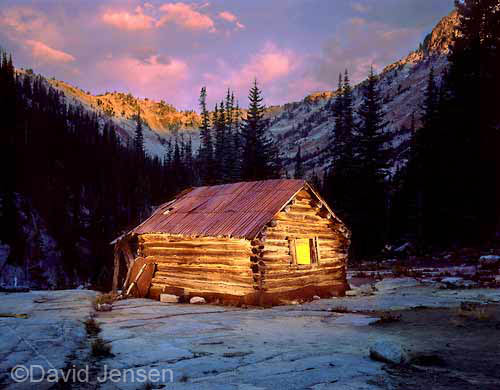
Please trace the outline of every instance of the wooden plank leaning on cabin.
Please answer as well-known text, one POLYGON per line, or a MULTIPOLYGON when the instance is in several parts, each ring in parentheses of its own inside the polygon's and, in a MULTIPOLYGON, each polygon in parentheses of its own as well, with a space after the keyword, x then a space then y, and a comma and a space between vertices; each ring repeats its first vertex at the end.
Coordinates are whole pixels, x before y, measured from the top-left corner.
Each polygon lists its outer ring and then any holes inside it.
POLYGON ((112 287, 112 291, 116 293, 118 286, 120 270, 120 256, 122 256, 125 261, 127 270, 127 275, 125 281, 124 286, 127 285, 129 278, 131 269, 135 259, 131 249, 128 241, 128 237, 123 237, 115 243, 114 248, 114 266, 112 287))

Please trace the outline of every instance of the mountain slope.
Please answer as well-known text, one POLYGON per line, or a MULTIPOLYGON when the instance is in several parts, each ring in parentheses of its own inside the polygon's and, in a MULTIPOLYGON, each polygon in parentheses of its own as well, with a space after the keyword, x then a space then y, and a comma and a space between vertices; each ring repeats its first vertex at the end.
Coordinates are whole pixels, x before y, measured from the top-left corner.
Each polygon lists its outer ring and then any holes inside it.
MULTIPOLYGON (((378 85, 383 97, 384 109, 388 123, 386 131, 391 134, 392 164, 394 170, 406 163, 406 154, 411 136, 412 117, 415 127, 419 126, 420 109, 429 72, 433 67, 439 81, 440 75, 447 65, 447 56, 458 22, 458 14, 454 11, 441 20, 418 48, 406 57, 384 68, 380 75, 378 85)), ((95 96, 67 83, 52 79, 46 79, 49 84, 63 92, 68 104, 81 105, 87 110, 95 112, 104 119, 111 119, 118 129, 118 134, 125 145, 134 137, 138 107, 144 122, 144 135, 146 152, 153 156, 163 157, 165 151, 164 144, 168 138, 178 134, 192 137, 194 150, 198 149, 200 116, 195 111, 178 111, 172 106, 164 102, 136 98, 129 94, 113 92, 95 96)), ((266 116, 269 120, 269 129, 274 138, 278 141, 285 160, 285 166, 289 174, 293 171, 293 160, 299 144, 307 175, 315 171, 320 175, 329 164, 328 152, 325 148, 334 132, 334 120, 331 107, 335 99, 335 92, 325 91, 309 95, 299 102, 288 103, 280 106, 268 107, 266 116)), ((355 109, 360 106, 362 83, 355 86, 353 92, 355 109)), ((241 113, 245 117, 245 109, 241 113)))
POLYGON ((163 145, 168 137, 178 134, 183 134, 197 138, 200 117, 195 111, 179 111, 163 101, 157 102, 152 100, 136 98, 129 93, 109 92, 95 96, 65 82, 53 79, 47 79, 48 83, 53 87, 63 92, 67 103, 74 105, 81 105, 86 110, 95 112, 104 119, 110 119, 116 126, 118 135, 125 145, 133 138, 135 133, 137 113, 140 108, 140 114, 143 122, 145 150, 152 156, 164 157, 165 150, 163 145))
MULTIPOLYGON (((383 97, 384 110, 388 124, 385 131, 391 134, 389 147, 392 151, 392 165, 394 170, 405 164, 407 151, 411 137, 412 118, 417 129, 429 71, 433 68, 439 82, 441 72, 447 67, 447 57, 458 22, 458 16, 455 10, 441 20, 418 48, 403 59, 386 67, 379 76, 378 86, 383 97)), ((299 144, 306 171, 310 174, 315 170, 320 175, 329 164, 328 152, 325 148, 334 131, 334 120, 331 107, 335 99, 335 93, 323 92, 308 96, 303 101, 284 105, 282 111, 272 119, 269 128, 278 141, 285 158, 285 165, 290 174, 293 168, 293 160, 299 144)), ((355 86, 353 92, 355 110, 361 103, 361 83, 355 86)))

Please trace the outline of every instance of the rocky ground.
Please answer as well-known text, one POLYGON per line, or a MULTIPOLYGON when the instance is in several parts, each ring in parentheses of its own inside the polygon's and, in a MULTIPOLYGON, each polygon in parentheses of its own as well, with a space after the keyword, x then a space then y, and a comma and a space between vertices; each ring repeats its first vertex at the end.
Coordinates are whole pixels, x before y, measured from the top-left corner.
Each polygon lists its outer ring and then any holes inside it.
POLYGON ((98 389, 271 389, 496 389, 500 388, 500 323, 500 290, 492 288, 458 288, 446 289, 423 283, 415 278, 389 278, 356 287, 354 296, 265 309, 255 308, 247 309, 208 305, 170 304, 144 299, 117 300, 110 312, 95 312, 92 303, 95 292, 81 290, 0 294, 0 388, 17 389, 56 389, 61 388, 98 389), (12 368, 19 365, 37 364, 47 368, 65 369, 89 367, 90 377, 88 383, 14 383, 10 373, 12 368), (149 373, 162 370, 167 373, 162 383, 145 384, 139 377, 131 384, 132 371, 137 373, 141 369, 149 373), (94 315, 101 332, 86 332, 85 321, 94 315), (103 339, 102 356, 94 358, 90 349, 97 339, 103 339), (117 369, 121 376, 103 383, 98 380, 112 369, 117 369), (27 314, 27 318, 4 317, 16 314, 27 314), (106 345, 111 347, 111 355, 106 356, 106 345))

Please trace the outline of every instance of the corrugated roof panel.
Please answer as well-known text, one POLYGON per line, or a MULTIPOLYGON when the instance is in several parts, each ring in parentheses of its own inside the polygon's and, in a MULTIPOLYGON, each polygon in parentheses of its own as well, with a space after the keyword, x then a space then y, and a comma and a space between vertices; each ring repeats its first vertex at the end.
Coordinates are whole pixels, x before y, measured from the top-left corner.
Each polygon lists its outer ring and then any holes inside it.
POLYGON ((149 233, 161 233, 178 234, 194 236, 227 236, 252 239, 263 226, 270 221, 292 196, 304 186, 305 180, 276 179, 263 181, 238 183, 194 188, 190 191, 182 193, 179 198, 161 206, 146 220, 130 232, 140 234, 149 233))

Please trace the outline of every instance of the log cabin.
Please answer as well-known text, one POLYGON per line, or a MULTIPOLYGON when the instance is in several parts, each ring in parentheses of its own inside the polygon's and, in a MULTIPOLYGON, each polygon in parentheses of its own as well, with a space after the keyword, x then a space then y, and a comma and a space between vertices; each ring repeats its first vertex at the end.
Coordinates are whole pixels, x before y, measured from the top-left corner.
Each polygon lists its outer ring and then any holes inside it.
POLYGON ((115 240, 115 265, 112 290, 117 290, 120 279, 125 279, 124 290, 127 294, 158 299, 162 293, 178 295, 186 300, 194 296, 203 297, 210 302, 244 305, 277 305, 296 300, 308 300, 315 296, 324 297, 343 296, 347 288, 346 273, 348 250, 350 242, 350 231, 312 187, 304 180, 277 179, 191 188, 181 193, 173 200, 158 207, 151 216, 134 229, 115 240), (120 273, 120 265, 123 261, 126 265, 120 273))

